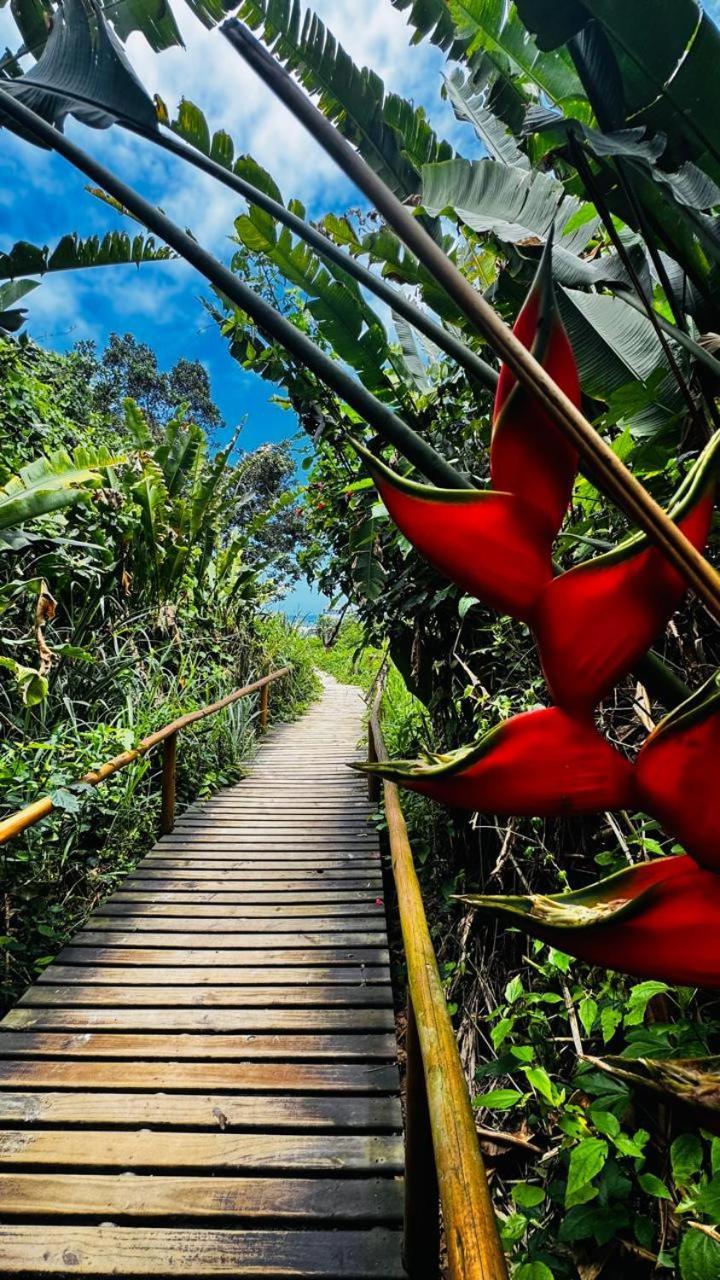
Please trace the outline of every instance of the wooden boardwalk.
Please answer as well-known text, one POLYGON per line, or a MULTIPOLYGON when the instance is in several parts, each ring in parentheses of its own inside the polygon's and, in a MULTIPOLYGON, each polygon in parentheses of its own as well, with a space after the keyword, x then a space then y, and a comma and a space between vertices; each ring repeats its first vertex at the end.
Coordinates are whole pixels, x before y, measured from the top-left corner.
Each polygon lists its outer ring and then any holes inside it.
POLYGON ((249 778, 186 813, 62 952, 0 1025, 0 1275, 324 1277, 340 1280, 402 1277, 400 1254, 403 1149, 381 865, 362 783, 342 763, 357 753, 363 708, 358 692, 327 680, 323 697, 303 719, 269 734, 249 778))

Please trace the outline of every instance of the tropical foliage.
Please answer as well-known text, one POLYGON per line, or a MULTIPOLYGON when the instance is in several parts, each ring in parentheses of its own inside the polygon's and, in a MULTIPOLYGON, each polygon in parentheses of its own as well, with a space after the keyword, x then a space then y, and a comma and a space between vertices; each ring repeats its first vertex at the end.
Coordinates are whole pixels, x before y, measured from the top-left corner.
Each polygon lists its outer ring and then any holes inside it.
MULTIPOLYGON (((467 279, 515 323, 544 248, 554 231, 553 274, 560 313, 577 361, 583 406, 616 454, 666 508, 701 453, 716 423, 720 179, 718 31, 693 0, 657 4, 650 23, 641 1, 386 0, 405 13, 416 41, 429 40, 448 56, 444 91, 464 129, 452 146, 434 132, 423 110, 387 90, 373 70, 357 67, 324 26, 295 0, 243 0, 239 11, 398 197, 409 204, 467 279)), ((640 883, 677 865, 675 837, 691 843, 668 794, 633 796, 621 781, 599 820, 532 809, 502 820, 475 796, 471 819, 445 814, 415 794, 408 807, 468 1075, 477 1082, 477 1107, 516 1280, 635 1276, 664 1269, 687 1280, 706 1280, 720 1271, 717 1140, 698 1134, 692 1082, 716 1079, 716 1060, 685 1068, 679 1061, 718 1052, 718 1027, 713 1000, 655 977, 636 983, 571 961, 556 936, 527 946, 519 934, 481 926, 466 901, 502 889, 516 920, 541 900, 554 925, 569 903, 553 896, 573 883, 578 908, 597 873, 640 883), (665 1125, 648 1080, 660 1080, 674 1118, 665 1125)), ((402 453, 427 478, 428 444, 455 480, 457 511, 488 506, 476 494, 496 484, 490 450, 495 372, 472 375, 472 361, 495 359, 428 271, 370 211, 327 214, 320 226, 333 245, 435 314, 455 343, 434 342, 404 314, 388 318, 335 255, 327 261, 301 228, 307 211, 282 195, 273 177, 209 126, 198 107, 182 103, 172 132, 265 195, 235 222, 234 270, 340 367, 348 366, 375 395, 366 445, 376 457, 389 438, 397 447, 372 467, 385 481, 385 508, 353 440, 363 435, 357 405, 329 392, 319 364, 294 359, 220 289, 209 304, 233 355, 247 368, 280 383, 317 449, 308 467, 303 567, 331 596, 352 598, 365 641, 395 663, 387 726, 392 753, 402 758, 494 734, 499 723, 549 701, 530 633, 540 588, 548 599, 616 563, 611 550, 629 534, 624 519, 601 499, 590 475, 570 473, 568 516, 552 525, 559 578, 544 562, 506 618, 490 613, 482 561, 453 566, 421 548, 455 582, 449 583, 410 545, 420 537, 394 516, 387 464, 405 495, 422 476, 404 475, 402 453), (399 429, 383 410, 399 410, 422 441, 399 429)), ((644 641, 581 697, 620 762, 644 741, 688 786, 699 784, 682 716, 654 724, 715 672, 720 646, 705 614, 671 585, 644 641), (664 626, 655 655, 643 661, 640 650, 664 626)), ((193 617, 203 612, 187 574, 206 554, 186 503, 196 481, 187 476, 175 502, 167 469, 189 426, 172 419, 161 439, 146 440, 130 493, 141 565, 157 627, 172 625, 163 607, 179 587, 193 617), (177 555, 166 557, 160 527, 177 530, 177 555)), ((118 37, 139 26, 157 48, 178 39, 172 13, 143 3, 106 9, 118 37)), ((106 491, 109 471, 85 458, 87 476, 61 520, 85 518, 99 473, 106 491)), ((549 615, 542 661, 556 694, 570 667, 551 658, 562 630, 549 615)), ((17 272, 0 304, 12 329, 29 281, 17 272)), ((46 40, 35 8, 22 17, 22 37, 37 54, 46 40)), ((702 696, 701 734, 714 743, 713 685, 702 696)), ((575 637, 573 666, 601 632, 589 625, 575 637)), ((106 121, 117 117, 117 78, 102 105, 106 121)), ((8 63, 19 99, 37 89, 8 63)), ((87 96, 75 81, 70 105, 81 118, 87 96)), ((196 11, 209 26, 223 15, 205 3, 196 11)), ((129 483, 119 461, 110 468, 124 494, 129 483)), ((157 132, 172 118, 160 103, 157 132)), ((148 93, 132 99, 142 117, 148 93)), ((543 523, 533 516, 531 546, 543 523)), ((653 553, 632 540, 629 553, 653 553)), ((571 603, 560 622, 579 617, 571 603)), ((200 483, 212 487, 210 463, 200 483)))
MULTIPOLYGON (((26 983, 36 965, 53 953, 86 911, 107 892, 157 832, 157 759, 151 755, 98 791, 75 785, 75 779, 180 714, 213 701, 269 667, 282 665, 293 650, 294 675, 271 699, 275 714, 297 711, 314 692, 313 671, 290 630, 264 611, 292 565, 278 573, 268 552, 275 527, 283 538, 289 463, 285 448, 241 454, 235 441, 211 456, 203 429, 167 399, 182 381, 201 389, 203 370, 188 363, 144 383, 155 417, 147 419, 134 401, 126 400, 121 410, 107 408, 113 361, 84 347, 64 357, 50 355, 25 340, 0 342, 1 404, 5 432, 0 460, 0 609, 3 625, 0 646, 0 714, 4 728, 0 764, 4 811, 10 812, 50 792, 59 815, 5 847, 3 947, 6 1000, 26 983)), ((242 701, 182 739, 179 755, 181 801, 236 778, 253 745, 254 704, 242 701)), ((218 410, 206 393, 205 410, 221 425, 218 410)))

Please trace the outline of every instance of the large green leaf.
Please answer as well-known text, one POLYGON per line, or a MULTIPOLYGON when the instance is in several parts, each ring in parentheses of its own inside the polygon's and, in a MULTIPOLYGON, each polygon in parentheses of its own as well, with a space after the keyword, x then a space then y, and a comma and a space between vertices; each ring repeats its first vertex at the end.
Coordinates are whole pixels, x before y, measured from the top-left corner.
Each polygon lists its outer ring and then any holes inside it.
POLYGON ((515 5, 502 0, 447 0, 449 11, 459 37, 467 41, 467 55, 471 57, 476 51, 482 51, 495 59, 501 58, 506 60, 513 73, 518 74, 534 87, 537 95, 557 104, 574 98, 583 100, 584 92, 569 54, 564 49, 551 55, 540 52, 518 15, 515 5))
POLYGON ((544 48, 554 48, 593 18, 597 20, 609 41, 621 72, 626 120, 648 124, 653 129, 663 129, 676 139, 682 137, 694 160, 716 172, 720 161, 720 82, 716 71, 720 62, 720 32, 695 0, 653 0, 651 11, 643 0, 564 0, 559 4, 548 4, 541 0, 517 0, 518 13, 544 48))
POLYGON ((112 265, 133 264, 169 260, 176 256, 167 246, 157 244, 153 237, 139 234, 133 237, 124 232, 112 231, 101 238, 96 236, 81 238, 75 233, 63 237, 52 250, 47 246, 41 247, 25 241, 19 241, 6 253, 0 253, 0 280, 14 280, 21 275, 42 275, 59 271, 112 265))
MULTIPOLYGON (((652 393, 632 414, 632 428, 635 435, 653 435, 674 420, 684 407, 676 382, 667 369, 664 353, 650 320, 615 297, 563 288, 559 292, 560 309, 576 358, 583 388, 586 393, 606 403, 614 393, 634 382, 647 383, 654 379, 652 393)), ((681 365, 686 361, 683 355, 676 347, 675 355, 681 365)))
POLYGON ((145 128, 155 128, 157 123, 154 105, 131 66, 119 41, 107 24, 101 12, 88 6, 81 0, 63 0, 63 4, 54 14, 50 33, 38 62, 19 79, 7 81, 3 87, 30 108, 61 129, 70 113, 87 125, 98 128, 107 128, 120 119, 145 128))
POLYGON ((10 281, 0 286, 0 332, 16 332, 24 322, 27 312, 22 308, 14 308, 13 304, 37 287, 37 282, 24 279, 10 281))
POLYGON ((468 161, 456 159, 445 163, 424 166, 422 204, 432 214, 454 216, 474 231, 490 233, 502 242, 513 245, 545 241, 554 227, 555 236, 553 253, 556 273, 561 280, 568 278, 577 284, 578 258, 597 229, 598 221, 592 210, 566 194, 561 183, 548 174, 515 168, 494 160, 468 161), (574 225, 566 230, 571 218, 574 225))
POLYGON ((10 8, 23 40, 25 47, 24 51, 33 51, 36 57, 44 47, 48 34, 48 20, 52 11, 49 0, 10 0, 10 8))
POLYGON ((367 388, 392 401, 397 397, 387 378, 385 367, 390 355, 386 335, 377 317, 365 301, 357 284, 338 268, 328 270, 306 244, 295 240, 286 228, 281 228, 270 215, 255 206, 236 220, 235 227, 239 239, 245 247, 271 261, 290 284, 300 289, 307 295, 309 308, 325 337, 340 357, 357 370, 367 388))
POLYGON ((338 127, 396 194, 403 197, 418 191, 420 183, 419 170, 422 163, 451 155, 450 146, 437 140, 422 110, 414 108, 393 95, 386 96, 383 81, 369 68, 358 68, 332 34, 310 10, 303 14, 299 0, 242 0, 237 16, 262 34, 263 39, 289 70, 295 71, 309 92, 318 95, 320 108, 338 127))
POLYGON ((82 499, 86 490, 99 487, 102 483, 102 471, 109 467, 118 465, 125 460, 103 449, 76 448, 72 456, 63 450, 35 459, 10 478, 0 490, 0 530, 14 529, 33 519, 70 505, 82 499))
POLYGON ((488 106, 487 77, 472 75, 465 76, 457 67, 444 81, 444 94, 449 100, 458 119, 470 123, 492 158, 520 169, 529 169, 529 159, 521 150, 513 133, 499 116, 488 106))
POLYGON ((457 31, 445 0, 390 0, 394 7, 403 12, 407 12, 407 20, 414 30, 413 43, 417 43, 426 38, 452 56, 457 57, 464 51, 465 41, 458 39, 457 31))

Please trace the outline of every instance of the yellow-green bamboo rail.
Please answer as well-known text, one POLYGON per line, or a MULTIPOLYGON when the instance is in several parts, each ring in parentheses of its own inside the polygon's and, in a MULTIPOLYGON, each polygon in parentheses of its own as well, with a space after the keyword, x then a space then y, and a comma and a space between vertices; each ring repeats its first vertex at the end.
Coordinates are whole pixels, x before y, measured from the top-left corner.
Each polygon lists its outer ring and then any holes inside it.
MULTIPOLYGON (((437 1204, 433 1213, 432 1199, 436 1185, 442 1212, 450 1280, 507 1280, 507 1270, 477 1136, 470 1099, 443 990, 396 784, 386 780, 383 784, 391 857, 408 977, 408 1000, 405 1213, 404 1261, 412 1280, 427 1280, 438 1275, 437 1204)), ((369 725, 370 755, 379 760, 388 760, 376 703, 369 725)))
MULTIPOLYGON (((143 756, 160 743, 165 743, 163 768, 162 809, 161 827, 165 835, 172 829, 174 814, 175 786, 175 758, 178 733, 193 724, 222 710, 242 698, 259 691, 261 695, 260 728, 265 729, 268 714, 267 691, 269 684, 288 674, 291 667, 284 667, 230 694, 216 702, 179 718, 141 740, 137 746, 118 755, 98 768, 85 774, 79 781, 94 787, 143 756)), ((56 808, 50 795, 45 795, 24 808, 12 814, 0 822, 0 846, 45 818, 56 808)))

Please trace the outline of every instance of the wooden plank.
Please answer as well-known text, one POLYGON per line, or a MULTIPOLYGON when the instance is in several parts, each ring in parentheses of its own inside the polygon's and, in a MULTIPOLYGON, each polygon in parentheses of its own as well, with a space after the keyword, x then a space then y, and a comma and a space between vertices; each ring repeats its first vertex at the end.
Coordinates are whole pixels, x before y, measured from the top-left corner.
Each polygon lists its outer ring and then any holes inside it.
POLYGON ((18 1088, 83 1089, 193 1091, 206 1095, 214 1090, 235 1090, 243 1093, 318 1094, 385 1095, 397 1091, 399 1083, 396 1066, 377 1062, 355 1063, 321 1062, 241 1062, 171 1061, 169 1047, 166 1059, 117 1061, 39 1058, 35 1059, 0 1060, 0 1085, 18 1088))
MULTIPOLYGON (((368 896, 365 901, 345 903, 317 903, 272 905, 268 904, 249 904, 241 906, 226 906, 221 903, 206 906, 185 908, 180 904, 154 904, 137 905, 130 903, 116 903, 112 899, 99 908, 99 913, 88 918, 94 923, 102 919, 115 918, 153 920, 174 920, 197 921, 200 927, 212 927, 212 921, 226 921, 255 919, 266 921, 284 919, 289 923, 299 918, 308 919, 351 919, 370 915, 376 918, 383 915, 383 902, 368 896)), ((161 927, 175 928, 174 924, 161 927)))
POLYGON ((400 1259, 400 1232, 377 1228, 363 1231, 222 1230, 126 1228, 111 1226, 16 1226, 0 1227, 0 1273, 15 1276, 30 1274, 108 1276, 108 1262, 112 1259, 112 1274, 123 1276, 188 1276, 198 1280, 218 1276, 249 1277, 276 1280, 291 1276, 314 1280, 330 1277, 338 1280, 406 1280, 400 1259))
POLYGON ((379 856, 372 858, 355 859, 350 855, 344 858, 330 859, 313 859, 299 865, 297 859, 263 861, 259 867, 257 861, 219 857, 208 857, 202 853, 181 858, 150 856, 141 861, 135 869, 138 874, 146 871, 185 871, 196 868, 216 873, 220 870, 232 870, 238 873, 255 870, 283 871, 284 870, 327 871, 352 868, 362 873, 376 871, 381 865, 379 856))
MULTIPOLYGON (((384 924, 382 908, 378 907, 373 915, 323 918, 319 916, 311 917, 300 916, 288 918, 282 916, 269 918, 240 917, 196 920, 184 918, 134 916, 94 916, 89 919, 87 927, 93 931, 138 931, 159 930, 163 932, 199 933, 205 935, 213 935, 224 932, 233 934, 233 946, 236 934, 271 934, 308 931, 333 935, 339 932, 366 933, 381 928, 384 924)), ((82 941, 83 933, 77 935, 77 941, 82 941)))
POLYGON ((0 1202, 6 1216, 93 1217, 175 1219, 209 1218, 260 1222, 295 1221, 311 1223, 378 1223, 399 1224, 402 1219, 402 1183, 396 1178, 312 1178, 169 1176, 135 1174, 132 1178, 104 1174, 0 1173, 0 1202))
POLYGON ((57 1168, 92 1169, 115 1168, 232 1170, 238 1173, 371 1173, 398 1174, 402 1172, 402 1137, 389 1134, 332 1134, 204 1132, 163 1132, 161 1141, 152 1130, 123 1131, 83 1129, 81 1143, 73 1129, 9 1129, 0 1131, 0 1166, 50 1165, 57 1168))
POLYGON ((394 1017, 392 1009, 360 1007, 348 1008, 277 1007, 207 1008, 165 1007, 161 1009, 144 1007, 24 1007, 13 1008, 0 1022, 0 1032, 48 1030, 73 1031, 77 1030, 142 1032, 159 1030, 173 1032, 270 1033, 274 1032, 323 1033, 347 1032, 356 1033, 394 1030, 394 1017))
POLYGON ((273 999, 278 988, 292 990, 299 987, 311 990, 318 986, 326 988, 333 984, 345 985, 347 991, 359 987, 390 984, 390 969, 382 965, 355 967, 337 965, 332 967, 310 966, 264 967, 256 969, 251 967, 175 967, 168 965, 147 966, 85 965, 66 965, 55 963, 44 970, 32 991, 47 983, 98 983, 153 986, 165 984, 198 988, 197 998, 200 1003, 205 985, 218 986, 229 985, 244 991, 251 987, 266 988, 265 997, 273 999))
POLYGON ((388 986, 275 987, 241 986, 160 986, 128 987, 124 985, 82 985, 78 983, 61 986, 53 986, 43 983, 30 988, 20 999, 18 1006, 36 1008, 94 1006, 106 1009, 120 1007, 164 1009, 181 1007, 204 1008, 312 1008, 323 1011, 333 1007, 351 1008, 356 1007, 392 1008, 392 989, 388 986))
MULTIPOLYGON (((139 879, 143 881, 154 881, 164 884, 175 884, 179 881, 216 881, 221 876, 217 867, 207 867, 202 863, 199 867, 183 865, 176 867, 155 867, 150 863, 141 863, 127 879, 125 883, 139 879)), ((222 879, 236 887, 236 883, 245 884, 247 880, 247 868, 229 862, 227 866, 222 868, 222 879)), ((351 867, 358 876, 366 876, 371 877, 378 872, 379 867, 378 863, 369 863, 364 867, 351 867)), ((337 870, 348 870, 347 865, 340 867, 324 867, 320 865, 311 869, 311 879, 317 874, 325 876, 337 870)), ((292 867, 260 868, 260 873, 264 874, 270 870, 284 874, 292 867)))
POLYGON ((63 963, 136 965, 205 966, 233 966, 266 967, 309 965, 331 966, 336 963, 341 964, 389 965, 389 953, 387 947, 346 949, 320 946, 314 949, 274 947, 268 950, 178 948, 177 935, 173 935, 175 948, 76 946, 65 947, 58 955, 58 962, 63 963))
POLYGON ((245 904, 262 905, 276 903, 292 903, 299 905, 305 902, 326 902, 365 901, 378 895, 376 886, 370 889, 345 888, 335 893, 320 885, 311 889, 299 888, 294 891, 264 889, 260 891, 248 891, 233 894, 227 893, 221 895, 211 892, 176 891, 172 893, 118 890, 113 896, 112 902, 147 902, 161 904, 211 905, 218 904, 241 906, 245 904))
MULTIPOLYGON (((139 876, 126 879, 127 892, 150 893, 221 893, 242 893, 243 879, 191 879, 177 876, 173 879, 148 879, 139 876)), ((374 888, 383 882, 376 879, 374 888)))
MULTIPOLYGON (((127 892, 119 891, 113 895, 113 904, 128 905, 138 901, 142 905, 152 901, 157 906, 190 906, 192 915, 197 906, 244 906, 246 899, 246 892, 236 893, 221 893, 198 890, 172 892, 148 892, 127 890, 127 892)), ((357 891, 365 894, 365 900, 383 896, 383 883, 369 884, 357 891)), ((302 892, 307 893, 311 892, 311 888, 302 888, 302 892)), ((363 881, 351 881, 352 884, 363 884, 363 881)), ((296 897, 291 895, 290 901, 297 901, 296 897)), ((322 899, 310 899, 310 901, 322 901, 322 899)), ((273 888, 266 887, 269 894, 273 888)), ((300 891, 294 890, 293 895, 300 891)))
MULTIPOLYGON (((185 946, 196 948, 209 947, 215 949, 229 948, 236 949, 250 948, 257 950, 259 941, 257 933, 227 933, 199 934, 152 931, 152 927, 135 932, 126 930, 107 931, 88 929, 82 930, 72 941, 72 946, 103 946, 159 948, 166 946, 174 947, 185 946)), ((306 931, 273 933, 273 942, 282 948, 351 947, 356 949, 381 947, 386 941, 386 931, 382 928, 374 931, 325 933, 306 931)))
POLYGON ((190 1094, 91 1092, 77 1090, 72 1092, 0 1092, 0 1122, 52 1125, 68 1124, 90 1126, 168 1126, 226 1132, 234 1130, 305 1131, 341 1132, 345 1131, 398 1132, 403 1128, 399 1097, 335 1097, 331 1096, 287 1097, 260 1095, 241 1097, 220 1093, 201 1096, 190 1094))
POLYGON ((7 1056, 34 1056, 38 1055, 143 1059, 246 1061, 257 1059, 287 1061, 294 1059, 319 1060, 393 1060, 396 1052, 395 1037, 387 1033, 365 1034, 259 1034, 234 1035, 212 1034, 126 1034, 122 1033, 5 1031, 0 1034, 0 1053, 7 1056))
MULTIPOLYGON (((382 884, 382 868, 379 863, 373 867, 309 867, 305 868, 298 864, 296 870, 281 868, 265 868, 260 866, 255 870, 248 870, 242 874, 242 882, 250 888, 266 886, 287 891, 297 887, 312 887, 325 888, 332 886, 339 888, 364 888, 370 884, 382 884)), ((212 866, 207 870, 215 870, 212 866)))

